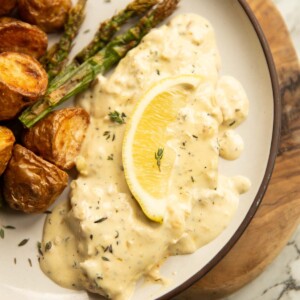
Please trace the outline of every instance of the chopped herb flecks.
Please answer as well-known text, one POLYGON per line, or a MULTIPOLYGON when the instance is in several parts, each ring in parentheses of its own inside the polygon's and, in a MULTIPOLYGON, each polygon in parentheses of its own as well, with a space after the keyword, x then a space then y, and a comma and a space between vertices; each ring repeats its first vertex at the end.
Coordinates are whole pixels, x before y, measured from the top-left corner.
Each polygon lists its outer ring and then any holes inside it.
POLYGON ((37 242, 37 246, 39 254, 43 256, 43 253, 41 249, 42 249, 42 247, 41 242, 37 242))
POLYGON ((116 111, 109 113, 110 120, 116 123, 121 124, 125 124, 125 122, 126 114, 122 112, 123 113, 120 113, 116 111))
POLYGON ((52 242, 50 241, 48 242, 47 242, 45 246, 45 250, 46 252, 50 250, 52 247, 52 242))
POLYGON ((24 239, 18 244, 19 248, 20 246, 24 246, 26 244, 28 244, 26 243, 30 240, 28 239, 24 239))
POLYGON ((105 136, 107 141, 108 140, 111 138, 112 141, 114 141, 116 137, 115 133, 111 134, 111 132, 109 131, 105 131, 103 135, 104 136, 105 136))
POLYGON ((164 151, 164 149, 162 148, 158 148, 158 150, 159 151, 155 152, 155 160, 156 158, 158 168, 161 173, 161 161, 163 157, 164 151))
POLYGON ((3 228, 8 229, 17 229, 15 227, 10 225, 5 225, 7 226, 3 226, 3 228))
POLYGON ((106 257, 102 257, 102 260, 105 261, 111 261, 106 257))
POLYGON ((1 228, 0 231, 0 236, 3 240, 5 235, 3 228, 1 228))
POLYGON ((107 217, 104 217, 99 219, 95 221, 93 222, 95 223, 100 223, 108 219, 107 217))

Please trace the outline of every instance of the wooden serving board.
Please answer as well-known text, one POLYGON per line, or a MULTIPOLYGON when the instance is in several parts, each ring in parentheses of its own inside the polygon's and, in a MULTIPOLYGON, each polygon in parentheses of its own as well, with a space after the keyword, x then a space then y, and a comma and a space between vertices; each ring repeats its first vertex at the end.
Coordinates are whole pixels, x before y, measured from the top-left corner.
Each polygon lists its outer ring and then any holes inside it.
POLYGON ((221 298, 238 290, 259 275, 276 257, 281 251, 299 224, 300 218, 300 74, 299 61, 290 39, 288 31, 280 14, 271 0, 247 0, 255 14, 262 28, 269 43, 274 59, 279 80, 282 99, 282 127, 280 147, 273 174, 266 194, 254 218, 240 239, 226 256, 204 277, 197 283, 177 297, 176 300, 207 300, 221 298))

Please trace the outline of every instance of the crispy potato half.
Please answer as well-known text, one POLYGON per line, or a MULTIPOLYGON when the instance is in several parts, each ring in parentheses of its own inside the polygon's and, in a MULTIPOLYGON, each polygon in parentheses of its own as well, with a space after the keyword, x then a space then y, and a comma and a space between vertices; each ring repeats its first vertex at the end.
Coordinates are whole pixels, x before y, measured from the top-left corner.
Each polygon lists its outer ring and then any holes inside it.
POLYGON ((38 61, 29 55, 15 52, 4 52, 0 54, 0 83, 4 84, 8 89, 15 92, 27 97, 32 98, 36 98, 43 95, 45 93, 48 83, 48 77, 46 72, 38 61))
POLYGON ((38 59, 46 53, 48 43, 48 39, 46 33, 36 26, 11 18, 3 17, 5 18, 0 18, 0 52, 18 52, 27 54, 34 57, 34 58, 38 59))
POLYGON ((12 155, 12 151, 15 140, 15 138, 13 132, 9 129, 3 126, 0 126, 0 176, 3 173, 12 155))
POLYGON ((54 111, 45 118, 40 121, 33 127, 27 130, 24 135, 23 142, 25 147, 61 168, 67 170, 72 168, 75 164, 75 160, 78 155, 89 124, 89 115, 83 108, 73 107, 54 111))
POLYGON ((0 82, 0 108, 1 106, 0 113, 0 121, 9 120, 13 119, 14 118, 19 114, 22 109, 31 103, 31 102, 24 98, 23 96, 16 92, 9 90, 5 85, 0 82))
POLYGON ((0 0, 0 16, 6 15, 10 13, 15 8, 17 4, 17 0, 0 0))
POLYGON ((31 24, 37 25, 43 30, 48 33, 58 31, 62 29, 67 19, 69 11, 72 5, 71 0, 19 0, 18 6, 19 12, 21 19, 31 24))
POLYGON ((55 200, 62 192, 68 183, 68 175, 57 167, 39 157, 29 150, 17 144, 13 147, 13 153, 11 158, 3 175, 3 192, 4 198, 11 208, 22 211, 26 213, 37 213, 44 212, 55 200))

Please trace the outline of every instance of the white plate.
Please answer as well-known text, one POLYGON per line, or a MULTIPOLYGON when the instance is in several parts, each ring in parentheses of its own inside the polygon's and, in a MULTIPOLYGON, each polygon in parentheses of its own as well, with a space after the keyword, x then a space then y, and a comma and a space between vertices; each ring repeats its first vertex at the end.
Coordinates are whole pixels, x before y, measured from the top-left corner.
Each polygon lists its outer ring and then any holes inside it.
MULTIPOLYGON (((200 14, 209 20, 215 29, 218 46, 223 62, 222 73, 232 75, 241 81, 248 95, 250 102, 250 113, 248 119, 238 129, 245 142, 245 151, 239 159, 229 163, 221 161, 220 171, 226 175, 242 174, 250 178, 252 185, 251 190, 241 197, 240 205, 237 213, 229 227, 215 240, 191 255, 172 257, 162 266, 162 274, 171 279, 171 284, 167 287, 156 285, 138 286, 132 300, 163 298, 168 299, 194 282, 202 276, 230 249, 246 227, 260 202, 264 193, 271 174, 276 155, 279 132, 280 107, 278 93, 278 86, 272 61, 268 48, 260 30, 244 1, 230 0, 181 0, 180 8, 175 13, 191 12, 200 14)), ((25 215, 7 210, 0 212, 0 225, 15 225, 15 230, 5 230, 5 238, 0 240, 0 291, 1 299, 8 300, 31 299, 63 300, 101 299, 82 292, 77 292, 61 288, 55 284, 43 274, 39 267, 38 260, 37 242, 41 240, 45 215, 25 215), (18 248, 19 241, 29 237, 28 244, 18 248), (31 267, 28 259, 32 261, 31 267)), ((73 54, 81 49, 91 38, 99 23, 110 16, 118 9, 125 6, 128 1, 120 0, 113 0, 109 2, 102 0, 89 0, 87 6, 87 15, 80 34, 73 50, 73 54), (84 33, 88 28, 90 33, 84 33)), ((62 197, 66 198, 67 190, 62 197)))

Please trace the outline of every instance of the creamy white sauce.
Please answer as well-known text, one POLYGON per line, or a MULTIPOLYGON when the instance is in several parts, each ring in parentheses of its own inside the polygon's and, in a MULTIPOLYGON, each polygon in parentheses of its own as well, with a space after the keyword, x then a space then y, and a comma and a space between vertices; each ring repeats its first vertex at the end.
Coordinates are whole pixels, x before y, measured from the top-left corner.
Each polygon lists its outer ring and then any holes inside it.
POLYGON ((116 300, 128 299, 133 291, 137 280, 143 276, 162 281, 158 268, 168 256, 173 255, 192 253, 218 236, 229 224, 238 206, 240 194, 246 192, 250 186, 249 180, 241 176, 229 178, 218 174, 218 161, 219 155, 227 159, 237 159, 243 148, 243 140, 234 130, 248 115, 248 100, 240 83, 232 77, 219 77, 220 62, 213 29, 206 19, 190 14, 175 17, 169 24, 153 30, 146 36, 138 47, 131 51, 120 63, 109 79, 100 76, 97 84, 79 99, 79 104, 91 113, 91 124, 77 164, 80 175, 71 185, 71 200, 56 207, 45 223, 43 242, 44 254, 40 261, 41 267, 48 276, 62 286, 87 290, 104 295, 116 300), (148 220, 144 215, 128 189, 124 176, 121 151, 125 125, 113 124, 107 115, 114 110, 125 113, 129 118, 137 99, 156 81, 162 78, 181 74, 199 74, 203 76, 203 81, 197 89, 189 95, 185 105, 178 113, 177 121, 169 126, 168 131, 175 133, 168 146, 177 156, 171 178, 171 191, 163 224, 157 224, 148 220))

